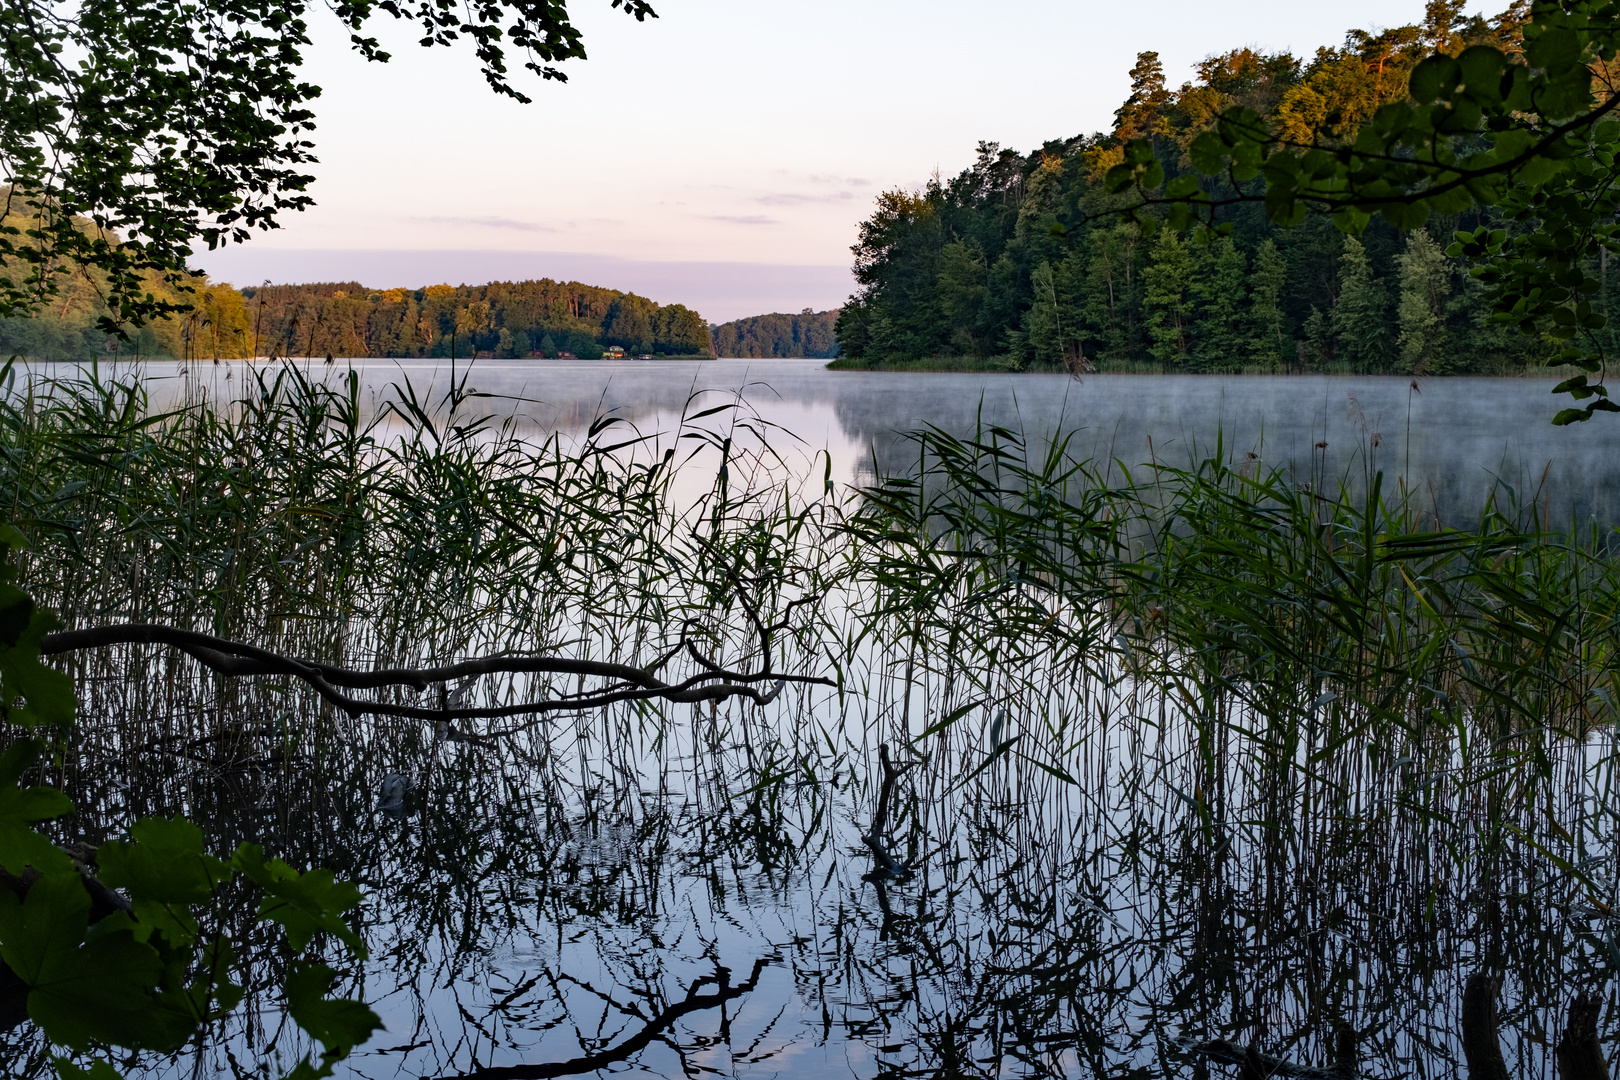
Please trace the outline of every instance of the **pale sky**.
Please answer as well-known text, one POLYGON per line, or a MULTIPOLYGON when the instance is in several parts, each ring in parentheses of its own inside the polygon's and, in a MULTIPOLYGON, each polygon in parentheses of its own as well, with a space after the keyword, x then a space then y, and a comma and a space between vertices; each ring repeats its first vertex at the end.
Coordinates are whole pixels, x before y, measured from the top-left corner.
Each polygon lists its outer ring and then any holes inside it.
MULTIPOLYGON (((241 248, 198 255, 198 266, 234 283, 358 279, 371 288, 559 276, 688 304, 713 322, 761 312, 837 307, 851 290, 848 249, 879 190, 921 185, 935 169, 948 176, 971 164, 980 138, 1026 151, 1048 140, 1106 129, 1125 94, 1136 52, 1158 50, 1172 86, 1188 79, 1198 59, 1244 45, 1309 57, 1318 46, 1341 43, 1346 30, 1420 21, 1424 0, 1367 0, 1351 5, 1254 0, 1237 4, 1172 0, 840 0, 791 4, 775 0, 652 0, 661 18, 638 24, 601 0, 573 0, 590 59, 568 64, 569 83, 523 82, 534 103, 522 106, 488 91, 467 48, 422 50, 402 27, 373 24, 395 57, 383 66, 358 59, 319 4, 311 12, 317 40, 307 74, 326 91, 318 103, 316 206, 241 248)), ((1503 0, 1469 9, 1495 13, 1503 0)))

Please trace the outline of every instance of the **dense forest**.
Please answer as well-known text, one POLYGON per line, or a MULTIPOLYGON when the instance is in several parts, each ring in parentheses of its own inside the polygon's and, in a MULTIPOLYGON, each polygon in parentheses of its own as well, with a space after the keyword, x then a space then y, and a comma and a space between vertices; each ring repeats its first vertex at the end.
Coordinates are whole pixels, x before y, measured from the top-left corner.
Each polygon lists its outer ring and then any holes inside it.
MULTIPOLYGON (((235 340, 215 340, 216 329, 242 322, 241 295, 229 286, 210 283, 204 275, 195 275, 178 288, 153 271, 140 275, 144 289, 158 300, 194 307, 188 314, 157 319, 139 328, 127 328, 127 342, 98 328, 98 321, 110 313, 103 299, 107 292, 105 274, 80 267, 62 267, 55 279, 59 290, 33 318, 0 318, 0 361, 15 354, 41 359, 85 359, 104 354, 179 355, 189 348, 219 350, 218 356, 244 356, 235 340)), ((10 207, 0 225, 23 233, 39 224, 22 199, 7 200, 10 189, 0 185, 0 203, 10 207)), ((20 261, 0 260, 0 276, 21 284, 33 269, 20 261)))
POLYGON ((741 319, 714 327, 711 332, 714 354, 720 357, 753 358, 832 358, 840 355, 834 327, 839 311, 815 312, 806 307, 797 315, 774 313, 741 319))
MULTIPOLYGON (((845 355, 871 361, 904 361, 947 356, 1004 357, 1013 365, 1224 371, 1314 370, 1427 374, 1518 371, 1548 353, 1542 343, 1489 320, 1480 287, 1463 262, 1444 255, 1453 231, 1481 223, 1476 213, 1442 219, 1404 235, 1376 220, 1359 238, 1344 235, 1327 219, 1315 218, 1291 229, 1274 227, 1254 202, 1224 212, 1233 235, 1213 240, 1143 227, 1123 219, 1101 181, 1130 138, 1151 138, 1169 180, 1190 169, 1187 147, 1226 107, 1254 107, 1277 129, 1304 140, 1328 130, 1351 132, 1381 104, 1404 98, 1411 67, 1435 49, 1455 53, 1476 42, 1516 51, 1528 2, 1492 19, 1463 16, 1463 0, 1429 0, 1422 23, 1376 32, 1352 31, 1341 48, 1323 48, 1309 61, 1242 48, 1203 61, 1193 82, 1169 89, 1157 53, 1141 53, 1131 71, 1132 89, 1110 133, 1050 142, 1028 155, 981 142, 976 162, 951 180, 934 180, 919 192, 886 191, 853 248, 860 292, 841 312, 836 331, 845 355)), ((1614 300, 1605 274, 1603 301, 1614 300)))
POLYGON ((243 289, 248 324, 243 331, 257 343, 254 355, 299 355, 422 357, 473 356, 481 352, 500 358, 569 353, 580 358, 600 358, 606 348, 617 346, 629 354, 708 355, 710 346, 707 326, 697 313, 681 305, 660 305, 637 295, 570 282, 547 280, 467 286, 432 285, 422 289, 368 290, 356 283, 330 283, 243 289))
POLYGON ((36 359, 77 360, 114 352, 127 355, 220 358, 263 356, 311 356, 470 357, 482 353, 497 357, 557 356, 563 353, 594 360, 614 345, 633 355, 709 355, 709 328, 697 313, 681 305, 661 305, 632 294, 570 282, 542 281, 465 286, 433 285, 422 289, 368 290, 356 283, 266 286, 241 290, 197 276, 184 296, 155 279, 149 285, 164 296, 194 305, 187 314, 155 320, 122 342, 97 329, 97 320, 109 312, 94 279, 77 273, 63 278, 61 295, 34 318, 0 320, 0 358, 17 354, 36 359))

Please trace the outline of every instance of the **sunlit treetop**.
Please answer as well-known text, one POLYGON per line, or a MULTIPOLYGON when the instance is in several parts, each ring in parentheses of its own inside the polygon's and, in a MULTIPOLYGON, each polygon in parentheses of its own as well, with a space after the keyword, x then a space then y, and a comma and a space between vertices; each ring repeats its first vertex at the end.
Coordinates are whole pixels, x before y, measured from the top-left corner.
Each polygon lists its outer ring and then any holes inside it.
MULTIPOLYGON (((1358 235, 1376 214, 1400 230, 1421 229, 1433 216, 1493 207, 1502 225, 1458 233, 1447 253, 1476 260, 1497 320, 1558 342, 1548 361, 1601 373, 1607 361, 1596 333, 1606 322, 1590 301, 1600 288, 1590 264, 1601 248, 1619 249, 1620 120, 1610 118, 1620 101, 1611 68, 1620 46, 1620 5, 1608 0, 1542 0, 1459 30, 1461 3, 1434 0, 1424 27, 1352 36, 1345 50, 1326 54, 1286 90, 1268 117, 1252 104, 1232 104, 1183 143, 1188 171, 1167 175, 1168 95, 1155 103, 1148 87, 1132 94, 1140 109, 1158 108, 1153 118, 1122 114, 1120 133, 1130 136, 1105 178, 1109 191, 1136 194, 1126 211, 1152 227, 1158 220, 1142 211, 1162 207, 1166 225, 1225 234, 1233 227, 1222 211, 1239 203, 1262 203, 1272 222, 1293 226, 1313 213, 1329 213, 1344 232, 1358 235)), ((1604 386, 1582 373, 1557 387, 1588 405, 1559 412, 1556 424, 1585 420, 1595 411, 1620 411, 1604 386)))

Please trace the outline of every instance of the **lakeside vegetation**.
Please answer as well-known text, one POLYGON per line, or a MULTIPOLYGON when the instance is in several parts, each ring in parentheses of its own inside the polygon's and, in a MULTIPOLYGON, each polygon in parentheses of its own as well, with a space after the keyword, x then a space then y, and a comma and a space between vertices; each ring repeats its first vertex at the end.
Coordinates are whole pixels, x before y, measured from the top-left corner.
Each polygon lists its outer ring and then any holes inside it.
MULTIPOLYGON (((1191 146, 1230 107, 1249 107, 1286 136, 1306 140, 1325 125, 1352 132, 1382 105, 1407 100, 1409 75, 1421 59, 1437 51, 1455 56, 1472 45, 1491 45, 1517 56, 1529 10, 1520 4, 1491 19, 1464 15, 1460 1, 1435 0, 1419 24, 1348 33, 1345 43, 1307 59, 1240 48, 1203 61, 1193 81, 1172 89, 1156 52, 1142 52, 1131 72, 1132 89, 1108 133, 1054 140, 1027 154, 982 142, 973 166, 916 192, 886 191, 853 248, 860 292, 842 312, 837 332, 845 356, 892 363, 944 356, 1006 357, 1008 364, 1106 368, 1151 362, 1176 372, 1343 371, 1424 375, 1516 373, 1549 357, 1558 347, 1490 319, 1490 304, 1468 261, 1444 253, 1454 231, 1484 225, 1524 230, 1494 211, 1474 209, 1431 217, 1429 225, 1403 234, 1377 218, 1358 237, 1342 232, 1324 215, 1285 229, 1269 222, 1263 204, 1236 205, 1223 213, 1231 235, 1200 239, 1167 229, 1153 233, 1118 216, 1127 197, 1106 192, 1103 178, 1133 139, 1148 139, 1168 185, 1193 173, 1191 146)), ((1608 311, 1620 298, 1620 273, 1612 280, 1600 255, 1602 288, 1592 307, 1608 311)))
MULTIPOLYGON (((324 938, 311 955, 357 986, 399 966, 436 986, 456 964, 492 964, 491 936, 535 906, 561 935, 684 917, 682 905, 642 879, 688 881, 695 865, 780 888, 854 865, 811 917, 819 944, 864 973, 881 941, 984 989, 945 1018, 909 1011, 882 1034, 952 1076, 934 1041, 966 1007, 998 1036, 988 1052, 1016 1057, 1069 1039, 1102 1072, 1134 1060, 1133 1024, 1236 1039, 1251 1028, 1251 1009, 1290 1017, 1303 1049, 1327 1040, 1334 1016, 1357 1024, 1368 1064, 1450 1060, 1443 997, 1477 964, 1514 972, 1521 1006, 1548 1016, 1610 969, 1584 942, 1620 902, 1620 867, 1602 794, 1613 781, 1619 572, 1600 530, 1553 521, 1499 489, 1465 529, 1436 524, 1421 490, 1213 456, 1123 469, 1000 429, 916 435, 915 463, 847 493, 777 465, 768 430, 738 404, 626 449, 624 424, 595 424, 579 446, 482 418, 469 385, 432 398, 402 382, 369 420, 354 377, 311 383, 296 366, 267 368, 226 401, 197 385, 179 413, 159 413, 137 380, 85 377, 20 386, 0 411, 0 510, 28 540, 17 583, 74 630, 128 619, 217 634, 284 655, 371 671, 490 654, 747 671, 765 652, 777 673, 832 677, 837 687, 791 686, 767 706, 619 702, 558 725, 538 715, 455 719, 453 741, 422 718, 349 715, 295 679, 224 679, 160 644, 120 644, 69 661, 82 701, 80 721, 30 776, 68 792, 80 812, 41 829, 56 842, 100 844, 148 815, 192 814, 215 851, 252 836, 286 859, 361 878, 374 895, 355 925, 379 960, 373 969, 324 938), (874 743, 912 748, 869 876, 919 908, 954 897, 950 924, 877 915, 846 829, 891 782, 872 762, 874 743), (400 842, 374 804, 389 775, 417 776, 431 791, 401 806, 400 842), (614 862, 584 863, 578 844, 623 827, 614 862), (1101 976, 1130 963, 1153 975, 1146 988, 1101 976), (1123 929, 1143 904, 1158 914, 1153 931, 1123 929), (430 963, 420 941, 458 942, 430 963), (833 932, 871 916, 867 937, 833 932)), ((216 1063, 267 1009, 284 949, 226 911, 201 924, 230 944, 250 1008, 211 1017, 183 1055, 216 1063)), ((575 679, 491 674, 456 689, 473 709, 577 690, 575 679)), ((50 1069, 36 1033, 0 1035, 31 1076, 50 1069)), ((452 1017, 429 1070, 453 1072, 466 1054, 452 1017)), ((1179 1042, 1155 1077, 1184 1070, 1192 1052, 1179 1042)), ((423 700, 404 688, 376 694, 383 704, 423 700)))
MULTIPOLYGON (((1355 400, 1347 434, 1276 460, 1265 440, 1147 443, 1146 461, 1081 455, 1071 429, 1042 440, 984 418, 928 423, 840 488, 832 459, 752 411, 740 390, 716 404, 695 386, 672 430, 651 432, 614 413, 571 435, 532 428, 450 364, 450 384, 364 386, 357 370, 272 360, 227 371, 187 363, 157 402, 138 367, 0 371, 0 1061, 21 1080, 224 1075, 320 1080, 388 1027, 356 1073, 492 1079, 634 1068, 654 1076, 799 1067, 818 1044, 836 1064, 902 1075, 1206 1076, 1210 1060, 1256 1075, 1507 1077, 1502 1038, 1523 1075, 1607 1076, 1597 1021, 1615 986, 1620 895, 1620 572, 1612 526, 1498 479, 1459 517, 1422 478, 1379 471, 1383 437, 1355 400), (721 1037, 673 1021, 716 1007, 721 1037)), ((1239 208, 1195 239, 1118 219, 1113 197, 1160 169, 1201 195, 1180 159, 1212 160, 1208 111, 1247 103, 1275 124, 1416 130, 1394 105, 1421 55, 1439 95, 1495 94, 1494 124, 1436 105, 1430 129, 1471 137, 1588 109, 1588 68, 1620 55, 1616 8, 1537 0, 1539 16, 1608 19, 1603 37, 1542 24, 1516 74, 1495 80, 1524 15, 1465 21, 1460 2, 1431 0, 1424 24, 1352 39, 1309 65, 1239 50, 1173 95, 1147 53, 1113 139, 1027 158, 983 148, 984 183, 886 195, 862 235, 864 293, 837 322, 865 346, 853 364, 1065 370, 1523 371, 1542 340, 1507 335, 1430 229, 1513 224, 1488 208, 1441 215, 1374 178, 1364 202, 1407 231, 1384 236, 1347 200, 1343 239, 1319 220, 1280 233, 1239 208), (945 224, 1008 226, 995 261, 945 224), (1288 299, 1313 266, 1331 272, 1328 307, 1288 299), (1029 304, 974 336, 1026 281, 1029 304)), ((327 354, 510 355, 578 329, 587 355, 611 332, 636 352, 693 345, 695 313, 604 290, 538 283, 352 294, 345 284, 213 291, 189 312, 153 293, 127 299, 180 326, 182 353, 327 354)), ((1591 276, 1517 263, 1563 323, 1599 333, 1609 286, 1601 255, 1591 276)), ((1304 171, 1333 185, 1341 159, 1318 149, 1265 178, 1282 191, 1304 171)), ((1548 216, 1599 216, 1553 187, 1548 216)), ((1620 123, 1590 153, 1613 173, 1620 123)), ((1620 409, 1581 377, 1562 388, 1620 409)))

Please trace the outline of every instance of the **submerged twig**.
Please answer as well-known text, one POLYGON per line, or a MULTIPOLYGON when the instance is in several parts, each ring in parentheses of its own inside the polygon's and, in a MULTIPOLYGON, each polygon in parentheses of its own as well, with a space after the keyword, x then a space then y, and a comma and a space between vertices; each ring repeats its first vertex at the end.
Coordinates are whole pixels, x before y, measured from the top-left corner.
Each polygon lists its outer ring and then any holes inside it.
POLYGON ((871 851, 877 864, 874 874, 897 879, 909 878, 913 871, 908 865, 898 862, 889 854, 885 842, 892 793, 899 776, 914 763, 898 766, 891 762, 887 744, 879 744, 879 759, 882 772, 882 780, 878 802, 871 827, 862 837, 863 842, 871 851))
POLYGON ((623 1042, 609 1049, 565 1061, 539 1064, 481 1068, 470 1073, 447 1076, 440 1080, 534 1080, 588 1073, 624 1060, 643 1049, 670 1027, 677 1019, 686 1014, 716 1007, 749 993, 756 987, 761 972, 775 957, 762 957, 755 960, 749 978, 734 986, 730 984, 730 969, 718 966, 715 974, 701 977, 689 986, 683 999, 667 1006, 648 1020, 642 1029, 623 1042), (716 993, 703 995, 696 992, 708 983, 716 986, 716 993))
POLYGON ((1310 1066, 1260 1052, 1253 1044, 1244 1047, 1224 1039, 1213 1039, 1193 1044, 1188 1048, 1195 1054, 1202 1055, 1218 1063, 1240 1067, 1242 1078, 1288 1077, 1297 1080, 1351 1080, 1359 1074, 1354 1031, 1346 1024, 1340 1024, 1335 1031, 1334 1063, 1328 1067, 1310 1066))

